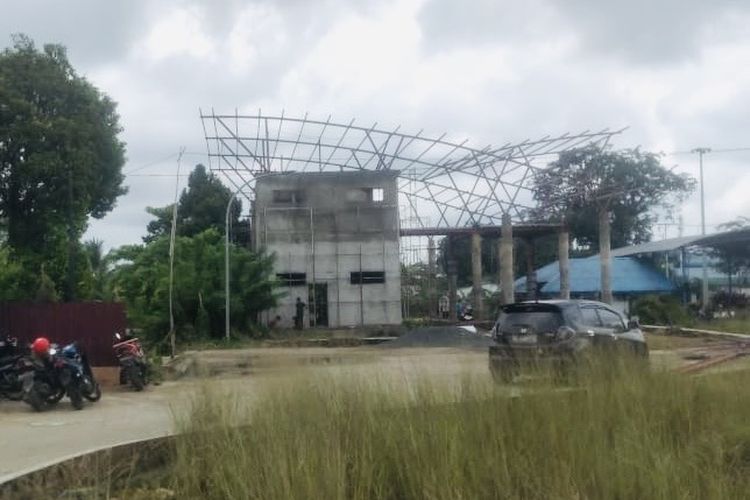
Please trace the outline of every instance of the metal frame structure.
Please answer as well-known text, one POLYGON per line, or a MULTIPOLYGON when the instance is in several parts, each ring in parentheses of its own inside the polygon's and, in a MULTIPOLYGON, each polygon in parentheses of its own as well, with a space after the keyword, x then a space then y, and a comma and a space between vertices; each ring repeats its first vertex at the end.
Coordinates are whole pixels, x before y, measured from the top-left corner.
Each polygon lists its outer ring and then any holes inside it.
MULTIPOLYGON (((208 153, 210 170, 222 173, 237 190, 245 183, 251 192, 254 186, 248 180, 265 173, 295 171, 395 170, 399 172, 400 202, 411 216, 402 219, 402 226, 428 228, 452 228, 501 224, 503 214, 509 214, 516 222, 527 222, 525 212, 533 206, 531 182, 535 174, 559 154, 574 148, 592 145, 606 146, 612 137, 623 130, 588 131, 501 145, 477 148, 467 145, 468 141, 452 142, 443 134, 436 138, 424 135, 422 130, 414 134, 403 133, 400 126, 391 130, 379 128, 377 122, 369 127, 356 124, 354 118, 347 123, 310 119, 306 113, 303 118, 263 114, 228 114, 204 113, 200 112, 208 153)), ((252 193, 242 192, 248 199, 252 200, 252 193)))

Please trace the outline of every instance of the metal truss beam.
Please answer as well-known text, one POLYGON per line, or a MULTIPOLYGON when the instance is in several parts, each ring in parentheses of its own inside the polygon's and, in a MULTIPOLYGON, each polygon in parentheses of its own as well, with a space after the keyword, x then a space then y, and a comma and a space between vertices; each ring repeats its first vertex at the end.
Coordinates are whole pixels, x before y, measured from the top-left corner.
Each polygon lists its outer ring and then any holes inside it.
POLYGON ((613 136, 625 130, 588 131, 514 143, 506 143, 499 147, 488 145, 479 149, 468 146, 468 140, 452 142, 443 134, 435 138, 426 137, 421 130, 415 134, 402 133, 400 126, 390 130, 379 128, 377 122, 370 127, 357 125, 354 119, 340 124, 329 116, 324 120, 310 119, 307 113, 301 118, 288 116, 282 111, 280 115, 249 114, 216 114, 212 109, 210 113, 200 113, 211 169, 227 174, 231 182, 273 172, 298 171, 390 170, 399 171, 399 189, 404 206, 417 216, 417 225, 423 225, 422 219, 427 216, 435 218, 439 227, 462 227, 500 223, 502 216, 509 213, 519 223, 533 204, 531 189, 534 175, 543 170, 556 155, 577 147, 592 145, 606 146, 613 136))

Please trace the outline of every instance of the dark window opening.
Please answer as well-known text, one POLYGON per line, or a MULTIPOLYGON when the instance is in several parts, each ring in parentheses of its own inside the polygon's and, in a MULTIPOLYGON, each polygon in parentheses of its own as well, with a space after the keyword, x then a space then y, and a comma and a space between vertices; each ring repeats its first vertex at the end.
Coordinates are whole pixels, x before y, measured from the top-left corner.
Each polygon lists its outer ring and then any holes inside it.
POLYGON ((301 203, 303 200, 303 191, 299 190, 273 190, 273 203, 301 203))
POLYGON ((306 273, 277 273, 276 276, 277 280, 279 281, 281 286, 302 286, 306 285, 306 273))
POLYGON ((385 273, 380 271, 365 271, 361 272, 351 272, 350 279, 350 283, 358 285, 361 284, 377 284, 385 282, 385 273))

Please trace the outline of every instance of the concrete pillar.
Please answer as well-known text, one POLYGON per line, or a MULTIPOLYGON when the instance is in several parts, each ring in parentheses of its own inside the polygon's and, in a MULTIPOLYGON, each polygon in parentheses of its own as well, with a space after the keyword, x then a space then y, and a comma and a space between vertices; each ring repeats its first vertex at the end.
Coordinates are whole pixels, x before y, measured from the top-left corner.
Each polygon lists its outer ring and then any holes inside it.
POLYGON ((428 237, 428 283, 429 289, 427 294, 429 302, 428 314, 430 318, 436 317, 438 313, 436 278, 436 249, 434 239, 433 237, 428 237))
POLYGON ((524 241, 526 248, 526 289, 527 299, 532 300, 537 298, 536 290, 537 288, 537 283, 535 267, 535 247, 533 239, 529 238, 524 241))
POLYGON ((599 243, 601 275, 601 301, 609 304, 613 304, 613 299, 611 279, 611 260, 610 221, 610 212, 605 209, 600 209, 599 214, 599 243))
POLYGON ((560 287, 560 298, 565 300, 570 299, 570 280, 569 257, 569 233, 567 228, 562 228, 558 234, 558 255, 559 265, 560 287))
POLYGON ((452 238, 448 235, 446 238, 446 252, 447 256, 446 263, 446 272, 448 280, 449 313, 449 319, 452 321, 457 321, 457 313, 456 309, 457 299, 457 265, 453 256, 452 245, 452 238))
POLYGON ((502 218, 502 227, 500 247, 501 288, 502 302, 504 304, 514 303, 515 299, 514 294, 513 271, 513 234, 511 218, 509 214, 504 214, 502 218))
POLYGON ((483 318, 482 311, 483 307, 482 298, 482 261, 481 248, 482 240, 480 232, 476 231, 471 234, 472 278, 474 317, 478 319, 483 318))

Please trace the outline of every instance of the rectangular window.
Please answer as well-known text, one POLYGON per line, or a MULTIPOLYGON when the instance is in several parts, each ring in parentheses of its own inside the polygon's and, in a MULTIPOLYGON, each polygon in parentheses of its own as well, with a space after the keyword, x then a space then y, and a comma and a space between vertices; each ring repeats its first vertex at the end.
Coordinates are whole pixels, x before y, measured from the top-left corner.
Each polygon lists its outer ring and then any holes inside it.
POLYGON ((384 202, 384 188, 372 188, 368 187, 366 188, 357 188, 348 190, 346 194, 347 201, 354 202, 384 202))
POLYGON ((301 203, 303 200, 303 192, 300 190, 273 190, 273 203, 301 203))
POLYGON ((350 283, 356 285, 363 284, 379 284, 385 282, 385 273, 380 271, 365 271, 361 272, 351 272, 350 277, 350 283))
POLYGON ((281 286, 306 286, 306 273, 277 273, 276 276, 277 280, 280 282, 281 286))

